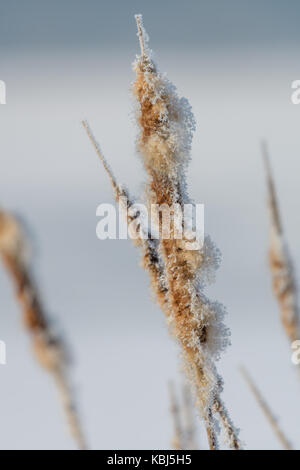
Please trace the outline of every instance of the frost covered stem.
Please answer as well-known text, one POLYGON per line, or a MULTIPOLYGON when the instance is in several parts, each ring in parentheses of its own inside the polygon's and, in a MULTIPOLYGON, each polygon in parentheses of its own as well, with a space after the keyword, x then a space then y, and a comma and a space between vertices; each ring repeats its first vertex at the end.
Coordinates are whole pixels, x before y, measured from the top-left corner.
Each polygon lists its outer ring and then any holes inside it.
POLYGON ((174 431, 172 441, 172 447, 176 450, 181 450, 185 449, 184 443, 183 428, 181 420, 179 404, 175 392, 174 382, 169 382, 169 387, 170 407, 170 411, 173 423, 173 427, 174 431))
POLYGON ((299 305, 297 287, 293 265, 284 236, 276 194, 275 185, 271 171, 266 144, 262 145, 263 156, 265 164, 268 194, 268 201, 270 220, 269 264, 272 278, 273 290, 274 294, 277 299, 279 306, 282 324, 289 339, 292 342, 300 338, 299 305))
POLYGON ((270 424, 275 434, 281 443, 285 450, 293 450, 291 445, 289 441, 281 429, 276 418, 274 416, 268 404, 263 397, 245 368, 240 366, 240 371, 246 382, 249 388, 253 394, 258 404, 262 410, 270 424))
POLYGON ((268 191, 268 196, 270 209, 270 213, 273 225, 279 235, 282 233, 282 227, 277 198, 276 194, 274 181, 271 169, 269 155, 266 142, 262 140, 261 145, 262 154, 265 167, 265 169, 268 191))
POLYGON ((213 407, 214 411, 219 414, 224 429, 228 444, 231 449, 237 450, 241 450, 241 444, 238 438, 238 434, 234 426, 222 401, 217 397, 214 402, 213 407))
POLYGON ((190 387, 190 385, 186 382, 183 387, 183 404, 184 418, 185 440, 185 448, 189 450, 197 449, 195 434, 194 414, 194 410, 192 401, 192 397, 190 387))
POLYGON ((99 145, 94 136, 87 121, 83 119, 82 124, 82 125, 86 132, 98 156, 103 165, 103 166, 109 177, 109 178, 114 190, 116 191, 118 187, 114 176, 105 158, 104 157, 99 145))
MULTIPOLYGON (((187 250, 185 240, 175 239, 175 218, 171 217, 169 239, 161 238, 159 250, 163 263, 168 302, 171 315, 171 331, 181 347, 186 366, 187 373, 197 392, 197 404, 206 426, 210 448, 217 449, 217 437, 213 405, 222 390, 222 381, 218 375, 214 362, 227 342, 227 330, 222 321, 223 312, 220 305, 209 301, 203 293, 203 280, 198 274, 205 263, 213 269, 214 263, 214 254, 207 258, 205 250, 187 250)), ((192 136, 194 129, 194 118, 189 105, 185 99, 178 97, 175 87, 159 71, 148 55, 146 60, 138 58, 134 65, 136 79, 133 85, 133 92, 139 104, 137 115, 140 131, 137 147, 142 158, 147 175, 146 195, 148 204, 164 204, 171 208, 174 203, 182 205, 189 201, 186 191, 185 173, 190 154, 192 136)), ((144 35, 144 29, 140 23, 144 35)))
MULTIPOLYGON (((203 268, 206 274, 214 270, 218 256, 216 249, 208 249, 208 253, 199 250, 189 251, 185 248, 185 240, 178 240, 174 236, 174 217, 171 216, 171 239, 155 240, 138 238, 135 243, 141 248, 143 265, 150 275, 151 286, 156 295, 159 304, 167 317, 171 332, 180 344, 188 375, 196 392, 197 404, 206 425, 210 449, 217 449, 217 438, 215 414, 220 415, 220 410, 215 411, 214 404, 222 390, 222 381, 218 375, 214 363, 227 342, 228 331, 222 322, 223 312, 221 304, 211 302, 204 296, 202 289, 203 279, 198 277, 198 271, 203 268)), ((134 65, 137 77, 133 87, 133 91, 139 104, 138 120, 140 125, 140 135, 138 141, 138 149, 143 158, 148 177, 146 197, 149 204, 166 204, 171 207, 175 204, 183 205, 190 202, 185 192, 185 171, 189 157, 192 133, 194 129, 194 119, 187 101, 177 96, 174 86, 159 73, 148 52, 148 38, 142 23, 142 19, 140 15, 136 17, 141 54, 134 65)), ((83 123, 89 137, 110 178, 117 202, 124 193, 128 198, 128 207, 134 205, 128 195, 116 182, 87 124, 83 123)), ((127 223, 132 221, 128 216, 127 223)))
POLYGON ((142 19, 142 15, 135 15, 136 22, 137 24, 138 35, 140 46, 142 59, 143 58, 145 57, 145 45, 143 32, 142 19))
MULTIPOLYGON (((158 241, 151 238, 151 234, 150 233, 147 239, 140 238, 133 240, 134 244, 140 248, 142 253, 141 265, 148 272, 152 289, 155 294, 157 302, 167 317, 170 317, 170 312, 168 302, 166 295, 167 291, 163 276, 164 270, 158 249, 158 241)), ((134 204, 133 200, 125 189, 117 183, 103 154, 86 120, 82 124, 94 148, 108 175, 113 188, 116 202, 119 202, 121 197, 127 200, 127 221, 128 227, 134 220, 134 215, 129 215, 128 211, 134 204)))

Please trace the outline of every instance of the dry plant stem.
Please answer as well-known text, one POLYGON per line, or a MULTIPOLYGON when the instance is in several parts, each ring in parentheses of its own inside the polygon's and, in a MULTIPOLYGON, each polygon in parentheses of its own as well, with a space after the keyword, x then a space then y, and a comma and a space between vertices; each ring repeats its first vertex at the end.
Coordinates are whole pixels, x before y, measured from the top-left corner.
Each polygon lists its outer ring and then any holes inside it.
POLYGON ((17 221, 11 216, 0 211, 0 253, 6 269, 14 283, 17 297, 23 316, 24 323, 31 337, 34 352, 38 361, 53 377, 58 387, 61 400, 70 431, 79 449, 85 449, 86 445, 74 404, 72 395, 72 391, 68 381, 65 357, 65 347, 61 340, 54 336, 52 332, 47 318, 44 312, 34 283, 29 269, 22 257, 22 246, 24 242, 23 235, 17 221))
POLYGON ((267 182, 268 192, 268 199, 270 212, 270 216, 272 225, 278 234, 282 234, 283 231, 281 221, 275 187, 275 185, 271 169, 269 156, 266 142, 263 141, 261 144, 262 152, 265 168, 267 182))
MULTIPOLYGON (((168 295, 168 289, 165 284, 161 280, 164 273, 159 260, 160 256, 158 250, 158 246, 155 245, 156 240, 146 239, 147 240, 140 239, 134 241, 142 249, 142 262, 143 266, 149 273, 151 281, 151 287, 155 293, 158 303, 168 318, 171 316, 171 310, 168 295)), ((129 197, 127 192, 125 193, 123 188, 117 184, 115 179, 104 157, 87 121, 83 121, 82 124, 100 160, 109 176, 114 192, 116 201, 118 202, 121 196, 126 196, 128 201, 128 208, 130 208, 133 204, 129 197)), ((205 418, 209 446, 211 450, 217 449, 217 440, 212 423, 212 415, 210 411, 205 418)), ((127 221, 128 225, 132 222, 132 218, 128 216, 127 221)), ((200 373, 198 369, 196 371, 196 375, 200 373)))
POLYGON ((63 406, 69 429, 71 434, 79 449, 83 450, 87 450, 86 442, 79 424, 76 410, 72 396, 72 390, 68 381, 66 372, 59 367, 52 371, 53 376, 56 384, 59 395, 60 400, 63 406))
POLYGON ((169 382, 170 410, 173 422, 174 433, 172 441, 172 448, 179 450, 195 450, 197 449, 195 436, 194 413, 191 391, 189 386, 186 382, 182 389, 182 403, 180 406, 180 400, 177 399, 175 391, 175 387, 173 382, 169 382))
POLYGON ((143 28, 142 24, 141 17, 140 15, 136 15, 136 21, 137 25, 138 35, 142 58, 144 58, 145 54, 145 48, 143 34, 143 28))
POLYGON ((172 447, 176 450, 182 450, 186 449, 183 442, 184 441, 183 428, 181 421, 179 405, 175 392, 175 388, 173 382, 170 382, 169 385, 170 407, 170 412, 172 417, 174 433, 173 434, 172 443, 171 441, 172 447))
MULTIPOLYGON (((156 295, 156 299, 168 319, 171 315, 168 299, 168 289, 162 279, 164 271, 159 260, 159 252, 156 240, 147 239, 149 240, 138 240, 138 244, 142 251, 142 265, 144 269, 148 271, 151 281, 151 287, 156 295)), ((125 196, 128 200, 128 208, 134 204, 125 190, 117 184, 115 179, 104 157, 87 121, 82 121, 82 124, 100 160, 109 176, 110 181, 115 194, 115 198, 118 203, 121 195, 125 196)), ((219 398, 216 398, 213 404, 214 411, 219 414, 231 448, 238 450, 240 449, 240 443, 233 426, 229 418, 222 402, 219 398)), ((215 448, 215 438, 211 430, 209 425, 206 427, 211 449, 215 448)), ((128 216, 128 224, 133 220, 128 216)))
POLYGON ((299 309, 296 282, 293 267, 285 241, 282 226, 276 194, 275 187, 270 165, 266 144, 262 142, 262 150, 266 173, 268 192, 268 201, 270 217, 270 237, 269 260, 273 286, 273 291, 279 305, 282 324, 288 337, 291 342, 300 339, 299 309))
MULTIPOLYGON (((143 159, 148 178, 148 190, 147 195, 149 204, 166 205, 170 208, 175 204, 182 206, 186 199, 184 192, 184 175, 189 143, 191 136, 193 121, 190 112, 186 112, 171 87, 158 72, 144 44, 142 19, 136 16, 141 49, 141 56, 135 63, 136 80, 133 86, 133 92, 140 106, 138 117, 140 128, 140 135, 138 143, 138 150, 143 159)), ((210 449, 217 449, 218 445, 214 424, 213 405, 216 400, 220 401, 219 397, 222 387, 207 346, 210 333, 210 323, 215 314, 207 300, 197 288, 197 273, 202 261, 203 254, 197 251, 188 252, 181 240, 176 240, 174 219, 171 218, 171 237, 160 240, 160 254, 164 263, 169 305, 172 313, 172 332, 181 346, 188 373, 197 390, 197 402, 202 416, 205 421, 210 449)))
MULTIPOLYGON (((187 366, 188 372, 197 392, 197 399, 199 408, 205 421, 210 449, 217 449, 217 437, 215 431, 213 411, 227 424, 225 431, 228 435, 230 443, 234 441, 233 448, 240 448, 238 438, 229 418, 225 420, 227 412, 219 396, 222 388, 221 381, 208 354, 207 340, 210 334, 208 318, 216 317, 215 313, 205 298, 195 290, 196 278, 196 271, 203 258, 203 254, 193 251, 188 253, 182 249, 182 241, 168 240, 151 240, 151 233, 147 240, 140 238, 134 242, 142 249, 143 267, 149 272, 152 288, 159 304, 166 315, 172 331, 181 344, 187 366), (191 310, 191 305, 196 305, 203 314, 208 313, 208 317, 201 323, 191 310), (199 345, 201 353, 199 357, 199 345)), ((142 110, 140 121, 143 132, 141 139, 141 148, 151 136, 154 147, 153 158, 146 167, 149 176, 150 194, 149 203, 165 203, 170 206, 174 201, 173 195, 177 195, 175 200, 181 205, 185 203, 180 182, 172 180, 172 171, 169 172, 167 162, 164 168, 164 173, 155 170, 155 159, 160 159, 159 144, 156 140, 161 138, 155 132, 162 109, 157 109, 157 116, 152 116, 148 119, 147 113, 151 108, 151 103, 144 94, 147 89, 147 80, 143 81, 144 67, 155 76, 156 72, 154 66, 148 58, 143 36, 143 27, 139 15, 137 18, 138 32, 141 48, 141 59, 136 63, 137 79, 134 89, 135 94, 141 104, 142 110)), ((126 191, 119 186, 113 176, 87 123, 83 122, 84 127, 100 159, 109 175, 115 194, 115 198, 118 203, 121 196, 126 195, 128 209, 133 205, 126 191)), ((128 226, 132 221, 132 216, 127 216, 128 226)), ((177 110, 172 113, 176 116, 177 110)))
POLYGON ((228 443, 230 448, 236 450, 241 450, 241 444, 237 435, 233 424, 226 410, 222 401, 218 398, 216 398, 214 402, 213 407, 214 412, 218 413, 223 426, 224 431, 226 435, 228 443))
POLYGON ((283 432, 280 428, 277 420, 274 416, 270 408, 253 381, 247 371, 244 367, 240 367, 241 374, 242 374, 246 382, 254 396, 258 404, 262 410, 270 424, 274 432, 285 450, 293 450, 291 445, 289 441, 286 437, 283 432))
MULTIPOLYGON (((143 267, 148 271, 151 281, 151 286, 156 295, 158 303, 168 318, 171 314, 168 298, 168 289, 162 281, 163 269, 159 260, 159 256, 158 247, 155 240, 148 239, 144 240, 140 239, 139 241, 135 240, 143 252, 142 263, 143 267)), ((128 201, 128 208, 134 204, 126 191, 119 185, 118 185, 100 148, 87 121, 82 121, 82 124, 93 146, 108 175, 114 191, 116 201, 118 202, 121 196, 125 196, 128 201)), ((225 423, 227 432, 230 437, 230 439, 234 441, 233 448, 238 449, 239 447, 239 443, 238 439, 235 435, 234 429, 229 424, 229 422, 226 417, 227 416, 222 403, 220 400, 216 399, 217 406, 213 405, 225 423)), ((206 426, 209 445, 211 450, 215 449, 217 445, 217 440, 214 434, 212 424, 211 426, 212 417, 211 412, 207 418, 206 426)), ((127 222, 128 224, 132 222, 132 218, 128 217, 127 222)), ((199 373, 198 369, 195 374, 199 373)))
POLYGON ((195 429, 193 409, 192 396, 189 384, 185 383, 183 387, 183 407, 184 419, 185 441, 185 449, 192 450, 198 449, 197 448, 195 436, 195 429))
MULTIPOLYGON (((167 105, 165 96, 159 101, 154 95, 153 90, 155 85, 150 86, 149 82, 159 81, 154 64, 149 57, 145 55, 145 48, 142 34, 141 17, 136 17, 141 47, 141 57, 136 64, 136 73, 137 77, 133 89, 140 106, 139 122, 141 129, 141 135, 139 143, 139 150, 143 158, 146 170, 149 176, 149 204, 164 204, 170 207, 175 203, 182 205, 181 195, 177 193, 177 199, 173 198, 179 188, 171 177, 173 167, 167 160, 175 158, 164 141, 163 130, 159 136, 158 131, 161 126, 161 115, 166 111, 167 105)), ((198 349, 190 346, 190 335, 197 326, 190 308, 192 302, 190 288, 188 274, 185 270, 184 259, 179 264, 178 260, 180 256, 178 242, 174 239, 161 239, 160 250, 164 263, 169 302, 173 317, 173 333, 181 345, 187 363, 192 370, 192 374, 196 377, 196 382, 199 393, 197 397, 202 415, 206 423, 207 434, 210 449, 217 449, 217 440, 212 423, 212 414, 205 391, 212 385, 206 381, 207 377, 203 370, 203 364, 199 364, 198 349)), ((205 330, 203 324, 202 333, 199 327, 199 337, 205 341, 205 330)), ((174 232, 174 225, 170 229, 174 232)))
POLYGON ((103 154, 97 141, 96 140, 88 123, 86 120, 82 120, 82 125, 86 132, 90 140, 107 174, 112 185, 113 189, 118 195, 119 198, 120 196, 121 190, 119 186, 116 182, 116 180, 103 154))
MULTIPOLYGON (((170 314, 168 303, 166 296, 167 290, 163 278, 163 267, 160 260, 158 252, 158 240, 151 239, 151 234, 147 239, 139 238, 132 241, 142 250, 142 267, 148 272, 152 289, 155 294, 156 299, 159 305, 168 318, 170 314)), ((105 159, 87 121, 82 121, 82 124, 93 146, 108 175, 113 188, 116 202, 120 201, 122 197, 127 200, 127 224, 131 224, 134 220, 134 215, 128 215, 128 209, 134 206, 134 202, 131 198, 126 190, 117 184, 116 180, 105 159)))
MULTIPOLYGON (((187 372, 187 376, 191 379, 191 384, 194 385, 196 396, 196 404, 199 409, 200 414, 204 421, 206 431, 209 450, 218 450, 219 445, 217 435, 215 431, 214 421, 213 416, 212 410, 212 406, 209 406, 205 413, 203 411, 203 401, 202 394, 205 393, 207 385, 206 384, 206 379, 203 370, 197 366, 197 364, 192 362, 191 358, 187 358, 187 363, 186 368, 188 372, 189 368, 192 372, 192 373, 187 372)), ((215 396, 214 400, 217 398, 215 396)))

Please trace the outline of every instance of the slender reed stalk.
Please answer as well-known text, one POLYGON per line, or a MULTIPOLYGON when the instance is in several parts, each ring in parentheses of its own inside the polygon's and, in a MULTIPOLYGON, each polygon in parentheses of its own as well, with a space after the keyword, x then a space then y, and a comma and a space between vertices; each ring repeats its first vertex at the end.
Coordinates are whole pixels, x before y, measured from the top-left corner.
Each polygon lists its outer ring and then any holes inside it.
POLYGON ((79 449, 85 449, 86 445, 82 430, 79 421, 68 376, 68 363, 67 359, 66 348, 62 340, 54 333, 40 301, 36 285, 27 262, 25 253, 26 249, 26 241, 19 222, 15 217, 5 212, 0 210, 0 253, 3 263, 15 286, 16 296, 23 314, 23 320, 26 328, 30 335, 34 352, 37 359, 41 366, 49 372, 54 379, 58 389, 59 395, 69 427, 70 432, 74 439, 79 449))
POLYGON ((268 191, 268 202, 270 218, 270 235, 269 262, 272 278, 273 290, 274 294, 278 301, 281 317, 282 324, 288 338, 292 342, 300 339, 300 326, 298 296, 294 270, 287 246, 285 242, 274 182, 271 170, 266 143, 262 142, 262 151, 265 167, 268 191))
MULTIPOLYGON (((151 288, 155 294, 156 299, 159 305, 168 318, 170 314, 168 302, 166 295, 167 291, 163 274, 164 268, 161 262, 158 251, 158 240, 152 238, 151 233, 146 239, 142 238, 140 230, 136 230, 134 234, 138 236, 132 239, 135 245, 140 248, 142 255, 142 267, 149 273, 151 288)), ((134 201, 129 194, 127 190, 117 183, 115 178, 99 146, 87 121, 82 121, 82 125, 86 132, 97 154, 107 173, 113 189, 116 202, 120 204, 120 209, 125 215, 128 227, 137 219, 138 215, 133 209, 133 211, 129 210, 134 207, 134 201)))
POLYGON ((249 388, 253 394, 258 404, 262 410, 266 418, 270 424, 275 434, 281 443, 281 444, 285 450, 292 450, 292 447, 289 441, 280 427, 278 421, 274 416, 268 404, 263 397, 245 368, 240 366, 240 371, 246 382, 249 388))
POLYGON ((175 391, 175 387, 173 382, 169 382, 170 410, 172 418, 174 431, 172 441, 172 448, 179 450, 197 450, 196 441, 196 432, 194 420, 194 410, 192 396, 189 384, 185 383, 182 388, 182 400, 178 400, 175 391))
POLYGON ((176 450, 182 450, 187 448, 184 445, 184 435, 183 426, 181 420, 179 403, 175 392, 175 388, 173 382, 169 382, 169 387, 170 407, 170 411, 173 423, 173 437, 171 443, 172 447, 176 450))
POLYGON ((194 412, 192 396, 189 384, 185 382, 182 389, 183 403, 182 409, 183 411, 184 435, 185 449, 192 450, 197 450, 196 437, 196 431, 194 419, 194 412))

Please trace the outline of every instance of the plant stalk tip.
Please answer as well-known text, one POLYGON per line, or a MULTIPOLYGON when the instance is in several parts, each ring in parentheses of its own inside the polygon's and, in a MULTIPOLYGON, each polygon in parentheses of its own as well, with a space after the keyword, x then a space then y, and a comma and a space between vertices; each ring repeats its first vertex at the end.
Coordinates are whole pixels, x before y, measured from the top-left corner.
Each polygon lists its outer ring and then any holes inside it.
POLYGON ((142 21, 142 15, 140 14, 135 15, 135 16, 137 27, 139 41, 140 45, 142 59, 143 58, 145 57, 145 44, 143 32, 142 21))

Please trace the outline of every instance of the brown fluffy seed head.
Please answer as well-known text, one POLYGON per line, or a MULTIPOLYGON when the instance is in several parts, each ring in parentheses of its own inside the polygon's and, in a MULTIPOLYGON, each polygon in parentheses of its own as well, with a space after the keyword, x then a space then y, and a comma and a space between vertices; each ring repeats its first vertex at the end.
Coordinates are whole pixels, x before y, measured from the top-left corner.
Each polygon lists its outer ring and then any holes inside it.
POLYGON ((178 97, 175 87, 159 72, 150 57, 146 55, 137 58, 134 67, 136 79, 133 85, 133 92, 139 104, 137 112, 137 119, 140 125, 141 132, 138 141, 138 150, 141 154, 147 171, 157 175, 165 180, 167 174, 174 184, 177 179, 183 177, 182 173, 183 169, 188 163, 192 137, 195 127, 195 123, 191 108, 186 99, 178 97))

